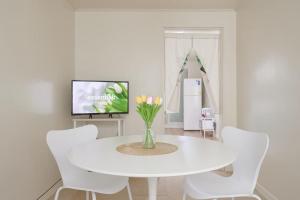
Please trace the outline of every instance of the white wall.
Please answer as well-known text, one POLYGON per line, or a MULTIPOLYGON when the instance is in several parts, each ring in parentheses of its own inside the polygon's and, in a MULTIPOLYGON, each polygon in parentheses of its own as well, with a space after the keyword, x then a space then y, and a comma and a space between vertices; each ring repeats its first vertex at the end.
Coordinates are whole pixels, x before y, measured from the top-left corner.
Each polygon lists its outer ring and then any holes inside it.
POLYGON ((300 60, 299 56, 300 48, 300 29, 299 25, 300 11, 300 2, 296 0, 289 0, 283 1, 275 0, 266 0, 262 1, 258 0, 241 0, 238 12, 238 65, 237 70, 238 84, 238 126, 246 129, 267 132, 270 136, 270 149, 264 163, 259 181, 263 186, 280 199, 284 200, 291 199, 299 199, 300 161, 300 148, 299 144, 300 138, 300 94, 299 90, 300 82, 300 60))
MULTIPOLYGON (((235 12, 231 11, 213 11, 209 12, 199 11, 153 11, 137 10, 135 11, 77 11, 75 15, 75 79, 115 80, 126 80, 130 81, 130 113, 126 118, 126 131, 130 133, 137 133, 143 130, 143 123, 136 113, 135 108, 134 97, 142 94, 163 96, 164 88, 164 28, 175 27, 179 28, 204 27, 218 27, 224 29, 223 56, 223 75, 222 73, 224 125, 236 125, 236 94, 235 41, 236 37, 235 28, 235 12)), ((157 132, 163 132, 164 125, 163 112, 161 112, 154 123, 154 130, 157 132)))
POLYGON ((31 200, 36 199, 59 179, 59 174, 53 158, 48 149, 46 142, 46 133, 51 129, 70 128, 70 82, 74 74, 74 58, 73 54, 74 48, 74 14, 69 5, 62 0, 25 0, 21 1, 11 0, 1 0, 0 5, 0 88, 1 93, 0 98, 0 133, 1 137, 0 142, 0 198, 4 200, 31 200))

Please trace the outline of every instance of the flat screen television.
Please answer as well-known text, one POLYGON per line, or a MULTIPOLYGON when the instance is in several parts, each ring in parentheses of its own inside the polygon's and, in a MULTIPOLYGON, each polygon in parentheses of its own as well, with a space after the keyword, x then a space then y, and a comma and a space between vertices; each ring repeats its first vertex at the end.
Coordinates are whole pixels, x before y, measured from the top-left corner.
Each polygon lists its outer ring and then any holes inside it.
POLYGON ((72 115, 84 115, 107 114, 111 115, 114 114, 128 114, 129 110, 129 81, 102 81, 76 80, 72 80, 72 115))

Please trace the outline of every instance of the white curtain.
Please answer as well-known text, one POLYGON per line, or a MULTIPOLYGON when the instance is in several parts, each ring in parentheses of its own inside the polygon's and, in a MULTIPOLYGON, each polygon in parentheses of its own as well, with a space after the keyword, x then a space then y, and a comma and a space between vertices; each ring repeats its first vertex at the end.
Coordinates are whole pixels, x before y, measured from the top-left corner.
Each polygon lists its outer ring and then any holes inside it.
MULTIPOLYGON (((216 106, 216 111, 219 111, 219 85, 220 81, 219 74, 219 42, 219 38, 215 37, 215 38, 211 37, 213 38, 205 38, 193 39, 193 48, 196 52, 202 63, 205 68, 211 90, 216 106)), ((206 107, 210 107, 212 106, 209 101, 205 92, 204 90, 204 98, 205 96, 204 102, 206 107)))
MULTIPOLYGON (((212 90, 211 92, 217 107, 216 110, 219 110, 219 53, 219 36, 201 37, 189 38, 182 38, 170 37, 165 39, 165 64, 166 68, 165 77, 165 89, 166 111, 168 113, 178 113, 180 105, 180 85, 176 85, 179 72, 180 71, 186 57, 193 48, 200 59, 206 70, 210 85, 212 90)), ((187 65, 188 69, 188 74, 189 78, 201 78, 199 75, 200 70, 199 65, 192 58, 187 65)), ((210 107, 209 100, 205 94, 204 90, 204 106, 210 107)))
POLYGON ((180 86, 179 89, 175 90, 176 88, 177 78, 185 59, 191 48, 192 44, 190 39, 166 38, 165 43, 165 64, 166 68, 165 77, 165 98, 167 107, 166 108, 166 112, 169 113, 174 113, 178 112, 179 105, 180 103, 180 99, 176 98, 172 98, 172 94, 174 96, 180 96, 175 93, 180 92, 180 86))

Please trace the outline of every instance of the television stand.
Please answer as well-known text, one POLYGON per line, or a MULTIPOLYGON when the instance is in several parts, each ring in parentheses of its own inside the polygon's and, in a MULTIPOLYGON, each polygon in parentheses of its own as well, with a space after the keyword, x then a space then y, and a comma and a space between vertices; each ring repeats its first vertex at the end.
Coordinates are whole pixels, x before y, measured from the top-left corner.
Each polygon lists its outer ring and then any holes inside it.
POLYGON ((90 118, 73 118, 73 125, 76 129, 78 121, 79 122, 83 122, 87 124, 91 123, 100 122, 116 122, 117 124, 117 135, 120 136, 125 135, 125 122, 124 118, 92 118, 88 117, 90 118))

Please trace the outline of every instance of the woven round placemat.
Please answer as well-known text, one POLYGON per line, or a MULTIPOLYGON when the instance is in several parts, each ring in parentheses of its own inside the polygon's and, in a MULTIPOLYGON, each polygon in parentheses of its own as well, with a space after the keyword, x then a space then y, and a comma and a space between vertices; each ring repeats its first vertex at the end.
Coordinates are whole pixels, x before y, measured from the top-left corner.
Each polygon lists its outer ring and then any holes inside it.
POLYGON ((159 142, 155 144, 155 148, 151 149, 144 149, 143 147, 143 143, 139 142, 135 142, 135 143, 124 144, 117 147, 116 150, 121 153, 130 155, 143 156, 160 155, 173 153, 173 152, 177 151, 178 147, 177 146, 172 144, 159 142))

